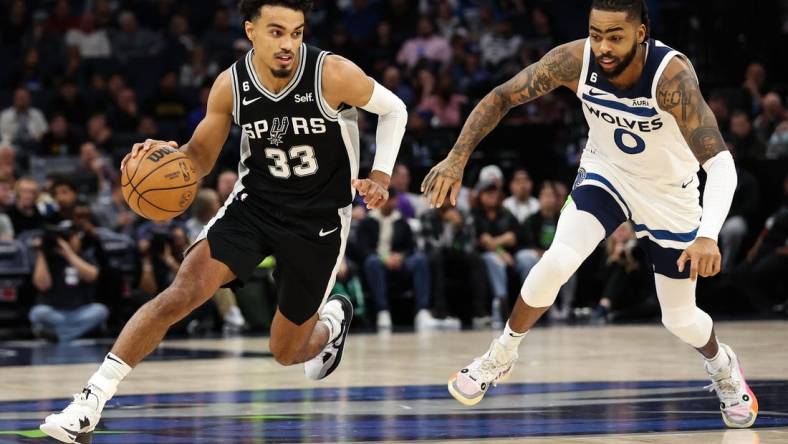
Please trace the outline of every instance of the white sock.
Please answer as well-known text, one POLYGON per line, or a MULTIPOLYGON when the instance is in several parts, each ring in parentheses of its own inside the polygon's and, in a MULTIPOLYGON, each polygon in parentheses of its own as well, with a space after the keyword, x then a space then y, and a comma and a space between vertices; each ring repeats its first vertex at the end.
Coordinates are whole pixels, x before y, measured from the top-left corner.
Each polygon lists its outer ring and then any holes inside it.
POLYGON ((522 333, 516 332, 512 330, 508 321, 502 334, 498 339, 498 341, 507 351, 511 352, 515 352, 519 346, 520 343, 527 333, 527 331, 522 333))
POLYGON ((100 367, 88 381, 86 387, 90 387, 94 392, 96 388, 100 393, 97 394, 100 401, 99 410, 103 409, 103 406, 106 401, 113 397, 117 390, 119 384, 128 374, 133 369, 121 359, 112 353, 108 353, 100 367))
POLYGON ((722 347, 719 347, 716 356, 710 359, 706 359, 707 364, 710 371, 714 374, 718 373, 723 370, 729 368, 730 364, 730 358, 728 354, 724 351, 722 347))
POLYGON ((328 329, 329 333, 329 338, 327 343, 333 342, 339 335, 341 331, 341 319, 336 316, 334 310, 328 307, 328 305, 333 303, 339 306, 338 310, 341 316, 343 316, 341 305, 338 301, 331 301, 323 307, 323 311, 319 313, 319 323, 323 323, 328 329))

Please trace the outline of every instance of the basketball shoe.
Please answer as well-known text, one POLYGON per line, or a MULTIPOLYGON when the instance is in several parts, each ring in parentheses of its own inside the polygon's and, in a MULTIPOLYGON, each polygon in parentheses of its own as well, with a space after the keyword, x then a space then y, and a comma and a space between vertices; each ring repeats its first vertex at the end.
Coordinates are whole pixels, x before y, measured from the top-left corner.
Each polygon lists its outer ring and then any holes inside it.
POLYGON ((94 430, 100 418, 103 407, 106 400, 99 390, 87 386, 80 394, 73 395, 73 401, 59 413, 49 415, 39 427, 42 432, 51 437, 65 443, 75 443, 78 435, 88 433, 94 430))
POLYGON ((448 390, 455 399, 466 406, 471 406, 480 402, 491 385, 495 386, 499 382, 503 382, 510 374, 518 357, 517 351, 508 352, 496 339, 492 343, 488 351, 482 356, 476 359, 470 364, 451 377, 448 382, 448 390))
POLYGON ((323 379, 332 373, 339 366, 353 314, 353 306, 349 299, 345 296, 339 294, 330 296, 321 313, 320 317, 328 317, 333 319, 332 324, 340 326, 340 331, 335 339, 329 342, 319 354, 304 364, 305 375, 310 379, 317 380, 323 379))
POLYGON ((756 396, 745 381, 739 360, 730 347, 720 342, 719 347, 730 357, 730 367, 716 373, 712 373, 706 364, 706 369, 712 381, 711 385, 704 387, 711 391, 715 391, 720 400, 720 410, 724 421, 727 426, 733 428, 748 428, 754 423, 758 413, 758 402, 756 396))

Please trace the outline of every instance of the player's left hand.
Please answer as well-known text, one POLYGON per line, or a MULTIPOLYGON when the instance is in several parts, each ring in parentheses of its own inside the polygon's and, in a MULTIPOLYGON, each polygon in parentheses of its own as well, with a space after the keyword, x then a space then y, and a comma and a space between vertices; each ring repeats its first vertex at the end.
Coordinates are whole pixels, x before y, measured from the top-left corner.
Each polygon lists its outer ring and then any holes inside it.
POLYGON ((690 260, 690 279, 696 280, 698 275, 705 277, 713 276, 720 272, 721 264, 721 255, 716 241, 710 238, 698 237, 687 249, 683 251, 677 262, 678 272, 683 272, 686 262, 690 260))
POLYGON ((372 209, 380 208, 387 201, 389 196, 388 187, 390 179, 389 175, 380 171, 373 170, 367 179, 356 179, 352 181, 352 185, 364 199, 367 208, 372 209))

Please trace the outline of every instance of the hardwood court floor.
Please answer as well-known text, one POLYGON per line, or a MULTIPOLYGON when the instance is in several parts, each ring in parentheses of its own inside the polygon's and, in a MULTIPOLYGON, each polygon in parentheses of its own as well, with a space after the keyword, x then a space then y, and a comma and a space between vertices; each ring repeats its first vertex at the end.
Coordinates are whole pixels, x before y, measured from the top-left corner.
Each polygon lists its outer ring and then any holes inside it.
MULTIPOLYGON (((108 407, 97 433, 83 438, 82 443, 253 443, 276 442, 439 442, 614 443, 729 444, 788 443, 788 323, 779 321, 723 322, 716 324, 717 335, 737 351, 751 385, 759 399, 761 412, 753 430, 726 430, 718 413, 716 396, 701 389, 707 382, 700 357, 658 325, 538 328, 527 336, 520 350, 520 360, 510 380, 490 390, 483 402, 472 408, 461 406, 448 395, 445 385, 448 376, 485 351, 494 336, 493 332, 438 332, 423 334, 351 334, 339 370, 321 383, 306 380, 301 366, 282 368, 268 355, 267 339, 253 338, 169 341, 130 375, 108 407)), ((110 344, 86 342, 64 348, 26 342, 0 343, 0 443, 52 443, 36 433, 39 421, 51 411, 61 409, 94 370, 110 344)))

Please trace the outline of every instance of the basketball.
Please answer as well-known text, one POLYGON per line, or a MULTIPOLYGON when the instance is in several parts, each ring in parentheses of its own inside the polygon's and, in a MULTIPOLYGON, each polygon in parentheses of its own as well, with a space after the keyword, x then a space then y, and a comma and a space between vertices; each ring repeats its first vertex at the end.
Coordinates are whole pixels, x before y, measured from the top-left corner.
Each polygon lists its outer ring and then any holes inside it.
POLYGON ((191 204, 196 194, 198 186, 198 178, 194 167, 190 159, 182 152, 168 145, 150 149, 143 157, 138 156, 128 160, 122 172, 121 185, 124 199, 133 211, 144 218, 157 221, 171 219, 183 213, 191 204))

